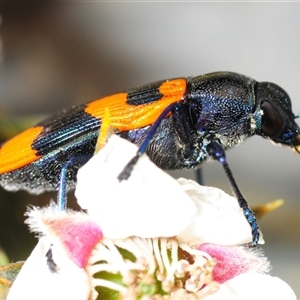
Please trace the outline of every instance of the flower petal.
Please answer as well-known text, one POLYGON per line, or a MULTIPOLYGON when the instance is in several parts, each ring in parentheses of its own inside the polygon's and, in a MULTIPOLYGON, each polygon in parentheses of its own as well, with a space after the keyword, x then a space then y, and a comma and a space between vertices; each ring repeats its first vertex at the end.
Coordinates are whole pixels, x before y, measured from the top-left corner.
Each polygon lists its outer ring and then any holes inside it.
MULTIPOLYGON (((188 227, 178 235, 178 239, 182 242, 198 245, 204 243, 211 243, 223 245, 237 245, 252 242, 252 237, 251 228, 244 216, 243 211, 239 206, 236 198, 231 196, 230 196, 218 188, 202 186, 191 180, 180 178, 178 180, 187 194, 194 202, 197 207, 197 214, 194 215, 188 227)), ((261 234, 259 241, 260 245, 264 243, 263 239, 261 234)))
POLYGON ((261 249, 244 247, 238 246, 225 246, 213 244, 202 244, 198 249, 203 251, 207 253, 217 261, 217 263, 212 272, 214 280, 220 283, 223 283, 236 276, 243 273, 268 273, 270 270, 270 264, 267 258, 262 253, 261 249))
POLYGON ((65 250, 70 259, 81 268, 85 267, 90 254, 95 245, 102 239, 103 235, 99 225, 92 220, 86 213, 71 211, 73 210, 60 211, 54 203, 51 203, 50 206, 43 208, 33 208, 25 214, 29 217, 26 221, 32 231, 36 232, 43 236, 48 236, 54 245, 58 244, 61 248, 65 250))
POLYGON ((77 177, 78 181, 75 194, 81 207, 88 210, 89 215, 98 220, 105 237, 108 238, 119 239, 132 236, 147 237, 167 237, 174 236, 188 226, 192 217, 196 212, 196 207, 194 203, 182 189, 180 185, 170 176, 153 164, 146 155, 142 156, 134 167, 131 175, 128 180, 124 180, 120 182, 117 178, 124 167, 137 153, 137 147, 131 143, 117 136, 111 136, 106 146, 85 165, 79 171, 77 177))
POLYGON ((8 294, 7 300, 17 300, 22 299, 39 300, 68 299, 77 300, 90 299, 92 289, 90 285, 89 277, 83 268, 80 268, 71 260, 62 247, 55 245, 51 246, 53 242, 44 236, 39 242, 22 268, 8 294), (50 269, 55 265, 50 266, 49 258, 46 256, 50 248, 51 250, 51 259, 57 267, 57 271, 50 269))
POLYGON ((254 273, 244 273, 237 276, 222 284, 221 285, 219 290, 215 292, 210 295, 206 295, 203 299, 212 300, 236 299, 251 300, 255 299, 290 300, 296 300, 296 295, 287 283, 276 277, 254 273))

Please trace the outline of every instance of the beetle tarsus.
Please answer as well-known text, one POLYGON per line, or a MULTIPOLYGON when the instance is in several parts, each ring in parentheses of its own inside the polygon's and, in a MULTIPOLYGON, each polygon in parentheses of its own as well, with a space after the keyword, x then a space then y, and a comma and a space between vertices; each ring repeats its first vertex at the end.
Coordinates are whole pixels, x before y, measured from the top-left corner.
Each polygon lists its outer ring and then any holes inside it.
POLYGON ((126 164, 126 165, 117 178, 119 181, 128 180, 131 174, 134 167, 138 161, 138 160, 141 155, 139 152, 126 164))
POLYGON ((256 221, 256 219, 252 211, 249 207, 243 207, 243 211, 244 215, 251 227, 253 240, 252 241, 252 246, 255 247, 256 247, 259 240, 260 234, 259 227, 256 221))
POLYGON ((240 191, 234 178, 227 162, 225 152, 222 146, 216 141, 212 141, 207 145, 206 149, 209 155, 214 159, 222 163, 224 169, 233 191, 238 201, 239 206, 243 209, 244 215, 251 228, 252 234, 252 246, 256 246, 258 242, 259 238, 259 227, 256 221, 256 219, 246 200, 240 191))

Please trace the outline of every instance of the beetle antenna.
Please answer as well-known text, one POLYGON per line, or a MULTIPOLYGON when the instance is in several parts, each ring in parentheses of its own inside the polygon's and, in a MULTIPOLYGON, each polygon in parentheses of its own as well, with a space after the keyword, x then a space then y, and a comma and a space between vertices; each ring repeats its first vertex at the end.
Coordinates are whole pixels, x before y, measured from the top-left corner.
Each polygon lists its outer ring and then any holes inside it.
POLYGON ((233 191, 238 201, 239 206, 243 209, 243 213, 251 228, 252 232, 252 246, 256 246, 259 240, 259 236, 260 234, 258 225, 255 217, 246 200, 243 196, 239 189, 237 184, 234 178, 227 162, 225 152, 223 148, 218 142, 212 141, 206 147, 207 151, 212 158, 222 163, 224 169, 233 191))

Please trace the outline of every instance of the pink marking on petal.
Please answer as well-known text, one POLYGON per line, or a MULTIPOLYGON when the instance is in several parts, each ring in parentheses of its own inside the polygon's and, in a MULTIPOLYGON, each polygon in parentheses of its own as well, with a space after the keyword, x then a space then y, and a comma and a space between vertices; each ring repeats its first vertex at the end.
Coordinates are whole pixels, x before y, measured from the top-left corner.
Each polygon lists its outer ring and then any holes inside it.
POLYGON ((212 244, 203 244, 199 246, 199 250, 204 251, 217 260, 217 264, 213 270, 213 277, 216 282, 222 283, 240 274, 245 273, 257 268, 257 263, 259 262, 259 258, 254 255, 251 251, 245 251, 242 247, 234 246, 224 246, 212 244))
POLYGON ((80 268, 84 268, 86 265, 92 250, 95 246, 102 238, 103 234, 99 225, 89 219, 77 217, 76 215, 72 215, 68 216, 65 216, 50 220, 45 221, 49 227, 52 233, 57 237, 64 247, 69 255, 72 261, 77 264, 80 268))

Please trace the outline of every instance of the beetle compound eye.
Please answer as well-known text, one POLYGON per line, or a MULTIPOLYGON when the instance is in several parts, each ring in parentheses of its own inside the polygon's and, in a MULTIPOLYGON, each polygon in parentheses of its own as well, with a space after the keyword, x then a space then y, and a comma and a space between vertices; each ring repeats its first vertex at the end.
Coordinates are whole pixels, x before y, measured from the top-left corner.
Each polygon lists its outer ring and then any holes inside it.
POLYGON ((281 135, 283 131, 284 127, 284 123, 282 118, 271 103, 267 101, 263 101, 265 102, 262 102, 261 107, 263 111, 262 122, 262 130, 264 134, 272 139, 274 139, 281 135))

